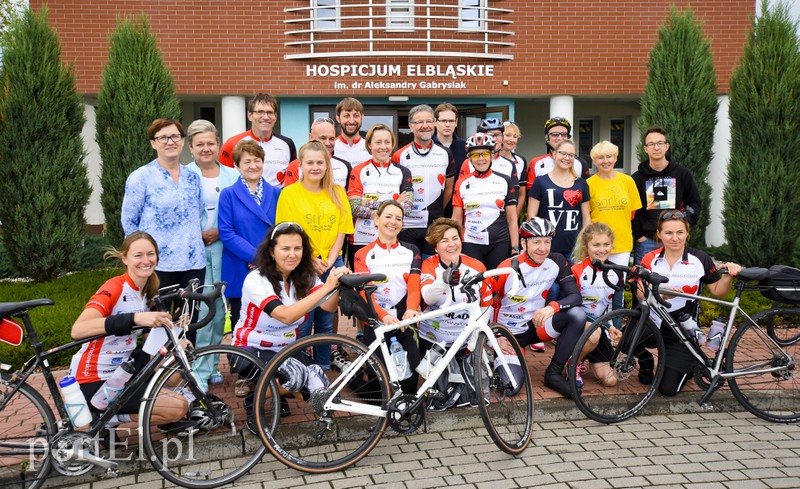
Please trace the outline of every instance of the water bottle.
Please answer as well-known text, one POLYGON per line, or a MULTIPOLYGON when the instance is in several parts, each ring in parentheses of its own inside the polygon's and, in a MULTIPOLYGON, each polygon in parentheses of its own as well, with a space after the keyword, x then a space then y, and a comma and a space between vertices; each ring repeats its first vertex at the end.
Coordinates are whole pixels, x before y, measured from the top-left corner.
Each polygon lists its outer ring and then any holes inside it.
POLYGON ((444 342, 438 342, 436 343, 432 343, 424 358, 423 358, 416 370, 425 379, 427 379, 429 374, 433 371, 439 361, 445 354, 444 342))
POLYGON ((95 394, 91 400, 91 404, 99 410, 105 410, 110 403, 118 396, 123 389, 127 381, 131 379, 135 372, 135 368, 131 360, 120 365, 112 374, 95 394))
POLYGON ((706 344, 706 336, 702 329, 700 329, 696 321, 689 314, 684 312, 679 317, 679 321, 682 327, 689 337, 694 339, 698 345, 702 346, 706 344))
POLYGON ((92 416, 85 398, 75 378, 68 375, 60 381, 59 384, 67 412, 74 427, 79 428, 90 424, 92 420, 92 416))
POLYGON ((407 358, 407 352, 403 349, 402 345, 398 342, 396 337, 392 337, 390 341, 390 351, 392 359, 397 371, 400 381, 405 380, 411 376, 411 372, 408 365, 407 358))
POLYGON ((721 342, 727 325, 727 321, 721 317, 713 319, 710 328, 706 345, 707 348, 712 351, 718 351, 721 346, 721 342))

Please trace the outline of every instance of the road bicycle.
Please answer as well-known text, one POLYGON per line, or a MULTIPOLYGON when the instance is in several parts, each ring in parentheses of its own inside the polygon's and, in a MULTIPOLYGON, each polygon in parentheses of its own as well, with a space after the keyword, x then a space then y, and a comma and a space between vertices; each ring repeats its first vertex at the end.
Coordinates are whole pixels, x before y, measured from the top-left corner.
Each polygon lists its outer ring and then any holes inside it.
POLYGON ((586 358, 590 361, 609 361, 617 379, 616 386, 605 386, 585 378, 581 389, 574 379, 580 362, 571 362, 568 372, 574 398, 579 409, 590 418, 603 423, 614 423, 630 418, 645 407, 656 391, 665 369, 665 347, 661 332, 650 317, 652 313, 661 320, 661 328, 669 328, 696 362, 692 375, 703 393, 697 401, 703 408, 711 409, 707 403, 715 391, 727 382, 735 399, 747 410, 757 416, 772 422, 790 423, 800 421, 800 394, 797 361, 800 356, 797 347, 800 336, 800 324, 773 321, 780 308, 763 311, 751 316, 739 307, 742 292, 755 289, 747 281, 767 279, 772 272, 762 268, 744 268, 737 276, 735 297, 732 302, 673 290, 661 291, 658 286, 667 282, 668 278, 638 266, 629 267, 596 261, 593 265, 603 272, 604 279, 612 288, 619 289, 607 279, 607 270, 619 271, 640 282, 645 296, 637 308, 616 310, 599 317, 584 332, 575 347, 572 358, 579 359, 582 352, 590 351, 586 358), (661 293, 712 303, 731 308, 718 350, 711 356, 689 335, 668 312, 670 304, 661 297, 661 293), (614 344, 607 332, 609 325, 618 323, 623 337, 614 344), (652 375, 649 370, 651 358, 654 366, 652 375))
POLYGON ((445 305, 441 308, 388 326, 378 321, 370 296, 377 287, 368 283, 386 281, 385 274, 347 275, 339 279, 340 306, 344 315, 353 314, 375 330, 376 340, 367 346, 346 336, 331 334, 310 336, 280 351, 270 362, 256 389, 256 416, 262 439, 270 452, 281 462, 292 468, 309 473, 323 473, 341 470, 358 462, 374 448, 389 426, 398 433, 408 435, 424 424, 428 403, 448 395, 436 388, 437 382, 457 355, 464 355, 466 346, 469 353, 463 360, 465 376, 472 370, 472 379, 465 379, 474 385, 475 401, 491 438, 500 449, 512 455, 519 455, 529 444, 533 427, 533 401, 530 377, 522 350, 509 330, 500 324, 489 324, 486 318, 490 311, 480 308, 476 288, 484 279, 505 274, 512 275, 512 288, 516 290, 518 272, 509 267, 463 276, 459 284, 468 302, 445 305), (384 334, 428 320, 454 315, 464 318, 465 326, 414 394, 404 394, 400 388, 398 371, 391 358, 384 334), (312 391, 292 392, 284 388, 282 374, 292 361, 320 348, 331 348, 335 355, 334 368, 325 372, 327 385, 312 391))
POLYGON ((34 356, 13 372, 2 372, 0 383, 0 487, 38 488, 44 483, 52 469, 65 476, 79 476, 97 466, 103 468, 108 476, 118 476, 120 460, 130 460, 131 452, 116 458, 114 449, 136 444, 159 473, 173 483, 189 488, 210 488, 229 483, 248 472, 267 453, 259 438, 242 429, 246 421, 244 400, 233 396, 234 384, 245 371, 254 378, 264 373, 264 365, 256 356, 243 349, 227 345, 217 345, 194 349, 181 343, 187 331, 198 329, 211 321, 216 311, 215 300, 223 295, 224 283, 216 284, 213 290, 204 294, 196 291, 197 281, 191 287, 162 289, 154 303, 169 304, 176 300, 183 300, 183 306, 175 316, 175 321, 183 326, 152 328, 143 346, 144 351, 154 351, 146 366, 133 376, 116 398, 85 428, 75 429, 60 393, 49 358, 105 336, 98 335, 46 350, 31 321, 29 311, 37 307, 53 305, 51 298, 12 303, 0 303, 0 314, 4 327, 24 327, 25 336, 34 350, 34 356), (137 389, 147 384, 138 415, 138 435, 117 442, 117 436, 131 433, 122 427, 109 432, 107 426, 125 402, 137 395, 137 389), (219 369, 224 382, 210 385, 204 392, 192 371, 192 362, 210 355, 219 356, 219 369), (181 400, 189 407, 183 421, 157 425, 156 405, 166 397, 181 400), (191 318, 199 301, 208 305, 208 314, 196 323, 187 324, 191 319, 178 321, 178 317, 191 318), (101 438, 108 433, 111 450, 106 455, 101 449, 101 438), (20 319, 22 324, 9 322, 11 317, 20 319))

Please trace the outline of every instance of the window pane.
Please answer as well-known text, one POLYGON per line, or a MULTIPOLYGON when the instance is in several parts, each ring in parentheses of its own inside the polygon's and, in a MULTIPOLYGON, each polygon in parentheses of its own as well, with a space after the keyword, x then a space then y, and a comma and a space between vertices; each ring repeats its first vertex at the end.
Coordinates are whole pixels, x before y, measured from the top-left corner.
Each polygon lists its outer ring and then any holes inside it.
POLYGON ((409 30, 413 29, 413 0, 387 0, 386 5, 387 29, 396 30, 409 30))
POLYGON ((591 164, 590 153, 594 143, 594 120, 580 120, 579 123, 578 148, 578 154, 582 156, 591 164))
POLYGON ((335 18, 339 16, 339 0, 312 0, 312 7, 317 7, 313 14, 316 28, 331 29, 335 29, 339 28, 339 21, 335 18))
POLYGON ((610 119, 610 141, 619 148, 619 154, 614 168, 624 168, 625 158, 625 149, 626 145, 625 138, 626 121, 623 119, 610 119))
POLYGON ((482 10, 475 8, 467 8, 470 7, 478 7, 482 6, 485 0, 460 0, 459 4, 463 7, 460 10, 460 28, 467 29, 479 29, 483 27, 480 21, 483 17, 482 10))

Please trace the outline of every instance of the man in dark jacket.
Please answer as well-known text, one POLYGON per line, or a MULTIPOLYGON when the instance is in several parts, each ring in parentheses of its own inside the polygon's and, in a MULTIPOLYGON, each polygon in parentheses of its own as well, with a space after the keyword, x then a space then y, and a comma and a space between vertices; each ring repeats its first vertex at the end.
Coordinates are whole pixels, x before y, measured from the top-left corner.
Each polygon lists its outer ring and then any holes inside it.
POLYGON ((667 155, 670 146, 663 128, 655 126, 646 130, 644 134, 644 148, 649 158, 641 163, 632 177, 636 184, 643 207, 636 211, 632 224, 634 244, 634 263, 639 264, 644 255, 658 247, 654 239, 657 227, 659 214, 664 210, 677 209, 685 213, 690 224, 695 225, 699 218, 702 203, 700 194, 694 179, 689 169, 670 159, 667 155))

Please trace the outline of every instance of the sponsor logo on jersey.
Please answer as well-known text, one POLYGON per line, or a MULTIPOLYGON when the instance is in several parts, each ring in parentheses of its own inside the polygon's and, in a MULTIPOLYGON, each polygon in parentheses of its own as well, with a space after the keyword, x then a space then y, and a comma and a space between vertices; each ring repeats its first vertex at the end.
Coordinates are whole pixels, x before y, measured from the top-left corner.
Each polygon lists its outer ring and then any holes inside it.
POLYGON ((474 202, 476 203, 466 203, 464 207, 467 210, 475 209, 481 206, 479 202, 474 202))
POLYGON ((412 183, 415 184, 419 184, 423 182, 424 180, 424 176, 420 175, 414 175, 416 176, 412 176, 412 183))
POLYGON ((364 196, 364 198, 370 201, 376 201, 380 198, 379 194, 375 193, 365 193, 364 196))
POLYGON ((508 297, 510 301, 516 303, 522 303, 526 302, 527 298, 524 296, 516 295, 512 295, 508 297))

